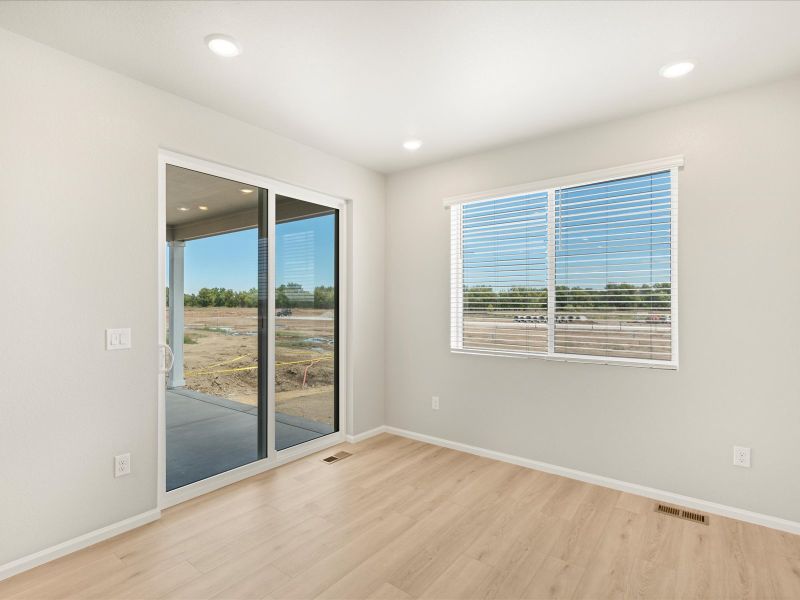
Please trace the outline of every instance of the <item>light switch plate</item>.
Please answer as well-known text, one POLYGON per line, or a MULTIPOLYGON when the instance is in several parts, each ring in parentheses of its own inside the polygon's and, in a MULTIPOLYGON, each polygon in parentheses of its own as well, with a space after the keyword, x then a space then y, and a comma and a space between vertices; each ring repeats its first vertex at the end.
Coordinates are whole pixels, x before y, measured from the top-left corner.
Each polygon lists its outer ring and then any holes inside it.
POLYGON ((131 348, 131 328, 119 328, 117 329, 106 329, 106 350, 114 350, 127 349, 131 348))

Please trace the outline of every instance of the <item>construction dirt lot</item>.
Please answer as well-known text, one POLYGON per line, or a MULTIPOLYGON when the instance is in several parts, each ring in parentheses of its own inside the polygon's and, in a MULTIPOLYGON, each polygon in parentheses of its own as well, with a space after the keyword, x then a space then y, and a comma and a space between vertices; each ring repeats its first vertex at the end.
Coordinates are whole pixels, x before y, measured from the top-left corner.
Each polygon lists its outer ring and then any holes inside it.
MULTIPOLYGON (((557 324, 554 333, 554 349, 556 353, 583 355, 608 356, 631 359, 671 360, 671 324, 666 322, 652 323, 613 319, 557 324)), ((506 350, 512 348, 522 351, 548 352, 548 327, 546 323, 535 323, 515 322, 512 316, 507 315, 500 317, 487 314, 476 314, 463 319, 463 344, 465 348, 495 350, 506 350)))
MULTIPOLYGON (((186 307, 184 355, 186 388, 252 405, 257 404, 257 308, 186 307)), ((293 309, 291 316, 276 317, 276 412, 302 417, 332 426, 334 413, 334 314, 332 309, 293 309)))

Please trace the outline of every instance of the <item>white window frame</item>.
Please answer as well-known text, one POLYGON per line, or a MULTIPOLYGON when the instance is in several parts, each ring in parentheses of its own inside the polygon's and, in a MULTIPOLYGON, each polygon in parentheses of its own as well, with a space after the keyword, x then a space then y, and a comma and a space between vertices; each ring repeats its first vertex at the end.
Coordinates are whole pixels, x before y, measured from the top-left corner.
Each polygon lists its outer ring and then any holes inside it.
POLYGON ((605 364, 677 370, 679 361, 678 330, 678 171, 685 165, 682 154, 658 159, 491 190, 445 198, 443 203, 446 209, 468 203, 507 198, 523 194, 548 192, 548 351, 545 353, 463 348, 463 255, 461 221, 457 218, 451 218, 451 340, 450 349, 452 354, 463 354, 545 359, 554 361, 605 364), (672 357, 670 361, 556 353, 554 349, 555 315, 555 193, 558 188, 587 185, 653 173, 670 170, 671 198, 671 223, 670 238, 671 260, 670 290, 671 312, 671 349, 672 357))

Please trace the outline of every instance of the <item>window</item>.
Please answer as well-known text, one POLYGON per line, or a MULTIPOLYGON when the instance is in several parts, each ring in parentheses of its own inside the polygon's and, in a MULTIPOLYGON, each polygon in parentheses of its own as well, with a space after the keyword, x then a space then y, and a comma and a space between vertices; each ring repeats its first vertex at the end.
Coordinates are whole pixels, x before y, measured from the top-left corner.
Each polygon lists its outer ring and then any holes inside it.
POLYGON ((451 350, 458 351, 671 367, 677 366, 676 244, 677 240, 677 171, 683 159, 674 158, 507 190, 445 201, 451 211, 451 350))

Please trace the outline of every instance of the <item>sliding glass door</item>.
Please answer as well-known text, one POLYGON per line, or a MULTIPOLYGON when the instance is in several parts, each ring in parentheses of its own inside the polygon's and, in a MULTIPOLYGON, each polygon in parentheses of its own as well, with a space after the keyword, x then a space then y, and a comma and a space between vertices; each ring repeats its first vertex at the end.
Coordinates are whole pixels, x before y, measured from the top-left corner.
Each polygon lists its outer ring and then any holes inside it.
POLYGON ((271 192, 266 188, 166 164, 166 340, 176 359, 165 380, 166 488, 168 492, 265 458, 274 453, 339 431, 339 209, 271 192))

